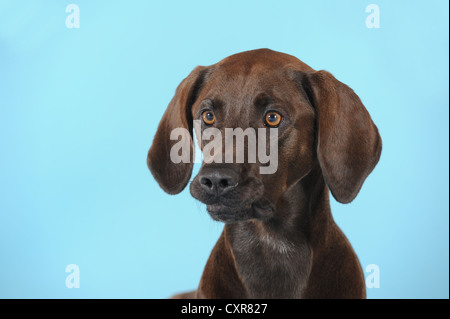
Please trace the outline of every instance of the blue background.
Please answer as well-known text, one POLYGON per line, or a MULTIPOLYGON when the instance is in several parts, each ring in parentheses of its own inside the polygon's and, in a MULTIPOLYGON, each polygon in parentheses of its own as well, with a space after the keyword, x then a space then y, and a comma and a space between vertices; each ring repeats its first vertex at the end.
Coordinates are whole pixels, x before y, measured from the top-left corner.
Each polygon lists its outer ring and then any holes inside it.
POLYGON ((350 86, 361 98, 380 131, 384 145, 380 162, 353 203, 344 206, 332 200, 333 215, 354 247, 364 268, 371 263, 380 267, 380 288, 367 289, 369 298, 449 298, 449 84, 448 1, 379 1, 381 29, 369 29, 365 26, 367 1, 92 1, 78 0, 81 29, 69 29, 65 26, 67 1, 2 1, 0 6, 0 298, 92 298, 165 298, 177 292, 196 288, 208 256, 224 225, 212 221, 203 207, 191 197, 188 190, 176 196, 167 195, 159 188, 146 167, 146 155, 160 118, 180 81, 197 65, 211 65, 231 54, 246 50, 265 47, 295 55, 315 69, 325 69, 350 86), (80 289, 67 289, 65 266, 73 263, 80 266, 80 289))

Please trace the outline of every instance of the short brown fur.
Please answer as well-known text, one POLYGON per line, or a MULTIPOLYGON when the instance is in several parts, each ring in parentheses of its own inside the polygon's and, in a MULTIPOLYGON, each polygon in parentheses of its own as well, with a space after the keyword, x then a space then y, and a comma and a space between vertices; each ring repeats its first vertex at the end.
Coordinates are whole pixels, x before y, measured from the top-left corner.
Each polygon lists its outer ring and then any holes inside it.
POLYGON ((259 163, 204 164, 190 186, 192 195, 206 204, 211 217, 226 223, 223 232, 211 253, 196 291, 175 296, 175 298, 366 298, 363 273, 357 257, 348 240, 333 220, 329 203, 329 189, 338 202, 347 203, 354 199, 380 158, 382 144, 377 128, 357 95, 347 86, 337 80, 328 72, 314 70, 293 56, 265 49, 237 53, 209 67, 198 67, 180 84, 161 121, 147 159, 149 168, 161 187, 170 194, 179 193, 188 184, 192 170, 192 163, 172 164, 169 155, 171 146, 178 141, 170 141, 170 130, 179 127, 188 129, 192 137, 192 120, 200 118, 200 111, 206 107, 215 111, 218 129, 241 127, 261 127, 263 112, 258 104, 266 104, 279 110, 284 116, 279 128, 278 152, 279 160, 277 173, 263 176, 258 171, 259 163), (200 177, 212 173, 229 175, 236 180, 236 187, 225 196, 209 196, 202 187, 200 177), (220 205, 215 211, 211 205, 220 205))

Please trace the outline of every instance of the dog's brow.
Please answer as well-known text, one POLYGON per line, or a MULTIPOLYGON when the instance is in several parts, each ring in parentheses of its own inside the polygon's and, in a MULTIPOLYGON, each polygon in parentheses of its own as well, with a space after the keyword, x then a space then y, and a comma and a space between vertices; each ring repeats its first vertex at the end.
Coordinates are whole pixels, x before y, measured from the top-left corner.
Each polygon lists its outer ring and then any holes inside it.
POLYGON ((219 109, 222 107, 223 103, 219 100, 211 98, 204 99, 206 100, 201 101, 199 105, 202 107, 209 107, 215 110, 219 109))
POLYGON ((256 107, 263 108, 264 108, 273 103, 273 98, 268 95, 269 94, 262 92, 264 93, 260 93, 254 98, 253 103, 256 107))

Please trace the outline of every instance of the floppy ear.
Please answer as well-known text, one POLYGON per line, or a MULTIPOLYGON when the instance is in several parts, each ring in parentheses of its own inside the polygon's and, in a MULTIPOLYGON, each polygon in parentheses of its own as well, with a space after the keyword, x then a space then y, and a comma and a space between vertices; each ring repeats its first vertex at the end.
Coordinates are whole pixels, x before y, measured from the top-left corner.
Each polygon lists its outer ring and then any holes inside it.
POLYGON ((195 101, 200 90, 207 67, 197 66, 180 84, 177 88, 174 96, 168 106, 160 122, 151 147, 148 153, 147 164, 151 172, 158 183, 163 190, 170 194, 176 194, 182 191, 187 184, 191 175, 193 166, 193 155, 192 120, 191 108, 195 101), (180 141, 170 139, 171 131, 177 128, 181 128, 190 133, 187 137, 189 142, 189 161, 176 163, 172 162, 170 152, 173 145, 180 141))
POLYGON ((382 143, 378 130, 358 96, 346 85, 337 80, 329 73, 324 70, 306 74, 304 87, 316 111, 317 131, 317 155, 325 181, 336 200, 342 203, 349 203, 354 199, 360 190, 364 181, 374 168, 381 156, 382 143))

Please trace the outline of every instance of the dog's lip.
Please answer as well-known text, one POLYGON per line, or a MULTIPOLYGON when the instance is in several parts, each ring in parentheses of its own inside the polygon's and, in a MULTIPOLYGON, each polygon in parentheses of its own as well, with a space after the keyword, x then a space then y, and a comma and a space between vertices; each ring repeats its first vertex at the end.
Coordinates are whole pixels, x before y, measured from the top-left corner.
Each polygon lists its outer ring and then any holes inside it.
POLYGON ((259 218, 263 219, 268 217, 274 212, 274 208, 269 204, 264 205, 264 204, 257 202, 256 202, 252 204, 252 207, 255 212, 259 218))
POLYGON ((234 210, 243 209, 245 209, 243 210, 252 208, 252 203, 249 203, 240 207, 232 207, 225 205, 221 203, 214 203, 216 204, 211 204, 207 205, 207 207, 208 211, 213 212, 218 212, 225 209, 234 210))
POLYGON ((268 216, 273 213, 274 209, 271 205, 265 205, 257 201, 256 202, 250 203, 245 204, 239 207, 230 207, 221 203, 211 204, 207 205, 207 209, 210 213, 214 213, 218 214, 226 212, 231 213, 234 211, 241 211, 252 210, 256 213, 257 217, 263 218, 268 216))

